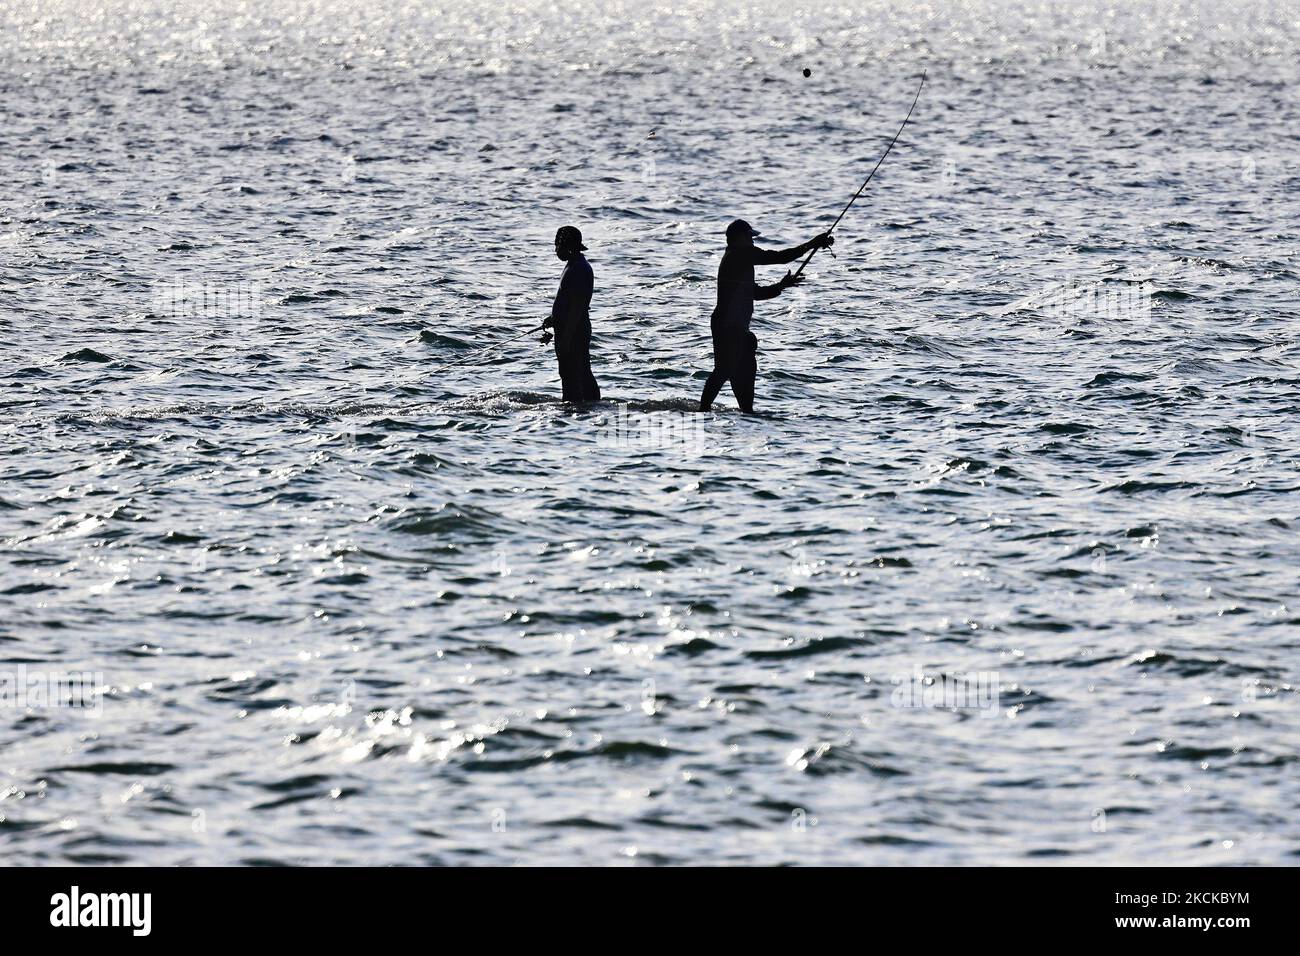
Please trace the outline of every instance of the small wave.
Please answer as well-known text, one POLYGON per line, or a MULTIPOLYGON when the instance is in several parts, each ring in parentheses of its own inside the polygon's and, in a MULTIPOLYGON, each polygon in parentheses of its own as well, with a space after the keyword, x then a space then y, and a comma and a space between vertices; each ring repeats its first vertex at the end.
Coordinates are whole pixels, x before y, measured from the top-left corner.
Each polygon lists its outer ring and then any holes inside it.
POLYGON ((500 516, 485 509, 444 505, 435 509, 419 508, 404 512, 388 524, 393 532, 416 535, 447 535, 468 534, 475 537, 487 537, 500 530, 503 522, 500 516))
POLYGON ((1142 382, 1149 381, 1152 376, 1145 373, 1102 372, 1096 375, 1083 386, 1087 388, 1099 387, 1126 382, 1142 382))
POLYGON ((113 362, 112 357, 96 350, 91 348, 85 348, 69 353, 63 356, 61 361, 66 362, 83 362, 104 363, 113 362))
POLYGON ((281 300, 281 304, 285 305, 314 303, 331 299, 346 297, 347 293, 336 289, 327 289, 317 293, 296 293, 288 295, 281 300))
POLYGON ((841 650, 852 650, 868 644, 865 640, 840 637, 812 639, 801 645, 786 648, 770 650, 753 650, 746 652, 746 657, 757 660, 777 660, 809 657, 841 650))
POLYGON ((419 331, 419 341, 423 343, 456 349, 469 349, 479 347, 474 344, 455 337, 435 332, 427 329, 419 331))
POLYGON ((1122 494, 1135 494, 1145 492, 1164 492, 1187 489, 1192 490, 1199 489, 1200 485, 1194 482, 1182 481, 1154 481, 1129 480, 1115 484, 1100 488, 1101 493, 1114 492, 1122 494))
POLYGON ((132 762, 101 762, 86 764, 55 766, 47 769, 47 773, 82 773, 96 775, 156 776, 176 769, 175 764, 132 761, 130 761, 132 762))

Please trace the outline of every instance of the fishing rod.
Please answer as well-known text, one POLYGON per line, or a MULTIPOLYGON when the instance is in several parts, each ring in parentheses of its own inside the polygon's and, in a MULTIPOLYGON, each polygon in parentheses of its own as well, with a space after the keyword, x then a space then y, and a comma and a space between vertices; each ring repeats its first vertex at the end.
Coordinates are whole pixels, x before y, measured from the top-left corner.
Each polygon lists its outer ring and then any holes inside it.
MULTIPOLYGON (((926 79, 926 71, 923 70, 921 81, 911 106, 899 129, 870 173, 866 178, 862 185, 846 205, 830 228, 826 231, 827 235, 834 230, 863 192, 898 140, 907 124, 917 104, 926 79)), ((818 248, 812 248, 802 262, 794 275, 799 276, 816 252, 818 248)))

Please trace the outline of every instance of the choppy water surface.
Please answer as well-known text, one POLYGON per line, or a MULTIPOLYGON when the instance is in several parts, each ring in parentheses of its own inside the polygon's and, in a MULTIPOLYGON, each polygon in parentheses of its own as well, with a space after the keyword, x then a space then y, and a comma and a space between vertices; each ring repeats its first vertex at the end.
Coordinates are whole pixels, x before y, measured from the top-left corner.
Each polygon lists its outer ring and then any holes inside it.
POLYGON ((0 311, 0 671, 102 673, 101 716, 39 706, 0 714, 0 838, 6 863, 1280 863, 1297 861, 1298 370, 1296 4, 1057 5, 682 3, 663 13, 634 2, 504 6, 268 2, 4 4, 0 9, 3 307, 0 311), (801 294, 758 305, 761 417, 691 412, 709 364, 708 317, 726 220, 745 215, 778 244, 796 244, 830 221, 894 132, 924 66, 930 78, 912 125, 801 294), (434 369, 541 321, 560 273, 549 240, 565 221, 584 228, 597 280, 594 363, 608 401, 584 411, 560 405, 552 356, 528 337, 472 365, 434 369), (962 707, 900 705, 920 681, 970 676, 996 695, 962 707))

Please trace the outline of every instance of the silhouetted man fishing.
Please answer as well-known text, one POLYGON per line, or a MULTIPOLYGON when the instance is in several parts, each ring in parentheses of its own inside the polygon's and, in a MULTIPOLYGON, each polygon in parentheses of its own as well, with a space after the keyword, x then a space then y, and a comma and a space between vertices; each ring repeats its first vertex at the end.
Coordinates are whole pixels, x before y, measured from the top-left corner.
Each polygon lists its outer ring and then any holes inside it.
POLYGON ((741 411, 752 414, 756 373, 757 338, 749 331, 754 301, 770 299, 803 281, 802 275, 788 272, 777 284, 759 287, 755 282, 754 265, 790 263, 806 253, 831 246, 835 240, 828 231, 799 246, 781 251, 771 251, 755 248, 753 238, 759 236, 746 221, 738 219, 732 222, 726 229, 727 249, 719 266, 717 302, 711 317, 711 327, 714 350, 714 368, 706 382, 701 400, 701 411, 709 411, 723 384, 729 380, 741 411))
MULTIPOLYGON (((589 353, 591 334, 589 308, 593 290, 593 273, 590 265, 582 254, 588 248, 583 244, 580 231, 574 226, 562 226, 555 235, 555 252, 557 257, 566 263, 550 316, 542 326, 546 329, 554 329, 555 350, 562 382, 562 400, 576 402, 600 400, 600 390, 591 370, 589 353)), ((543 345, 551 340, 552 334, 548 331, 542 336, 543 345)))

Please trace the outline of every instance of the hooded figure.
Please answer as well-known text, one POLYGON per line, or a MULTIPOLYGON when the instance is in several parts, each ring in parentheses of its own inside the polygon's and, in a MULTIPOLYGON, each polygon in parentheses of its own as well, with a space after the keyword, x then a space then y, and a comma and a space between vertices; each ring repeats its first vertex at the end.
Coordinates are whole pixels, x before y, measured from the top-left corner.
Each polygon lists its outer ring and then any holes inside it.
MULTIPOLYGON (((563 400, 575 402, 600 400, 600 390, 591 370, 589 353, 591 334, 589 308, 593 290, 593 273, 590 265, 582 254, 588 248, 583 244, 580 231, 574 226, 562 226, 555 235, 555 255, 566 263, 550 316, 544 323, 545 328, 554 330, 554 345, 562 381, 563 400)), ((543 336, 543 342, 549 341, 551 332, 543 336)))
POLYGON ((711 328, 714 350, 714 367, 706 382, 701 400, 701 411, 709 411, 722 385, 729 381, 741 411, 752 414, 756 373, 757 338, 749 331, 754 301, 774 298, 786 289, 802 283, 804 276, 787 273, 778 283, 768 286, 758 286, 755 281, 754 265, 789 263, 812 250, 832 246, 834 239, 829 233, 822 234, 799 246, 780 251, 763 250, 753 246, 753 238, 760 236, 746 221, 737 219, 726 230, 727 248, 718 270, 717 302, 711 317, 711 328))

